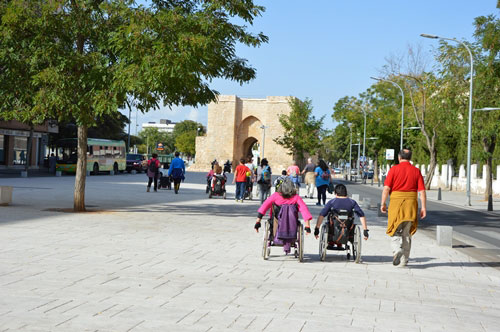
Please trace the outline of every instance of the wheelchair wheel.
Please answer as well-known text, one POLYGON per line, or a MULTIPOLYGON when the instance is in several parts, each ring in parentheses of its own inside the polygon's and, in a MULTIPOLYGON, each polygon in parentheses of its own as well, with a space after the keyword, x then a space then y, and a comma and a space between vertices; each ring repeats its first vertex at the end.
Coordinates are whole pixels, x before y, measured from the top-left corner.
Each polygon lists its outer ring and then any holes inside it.
POLYGON ((262 255, 264 260, 267 260, 269 256, 270 253, 269 242, 270 229, 269 222, 267 221, 265 221, 265 227, 264 231, 263 242, 262 255))
POLYGON ((354 231, 354 237, 352 245, 352 249, 353 253, 352 257, 355 262, 356 263, 360 263, 361 255, 361 229, 359 225, 356 225, 354 231))
POLYGON ((321 261, 324 261, 326 257, 327 248, 328 242, 328 231, 327 226, 328 225, 324 224, 321 227, 320 231, 319 246, 319 256, 321 261))
POLYGON ((298 256, 299 262, 303 262, 304 246, 304 228, 303 224, 300 224, 298 231, 298 235, 299 249, 298 256))

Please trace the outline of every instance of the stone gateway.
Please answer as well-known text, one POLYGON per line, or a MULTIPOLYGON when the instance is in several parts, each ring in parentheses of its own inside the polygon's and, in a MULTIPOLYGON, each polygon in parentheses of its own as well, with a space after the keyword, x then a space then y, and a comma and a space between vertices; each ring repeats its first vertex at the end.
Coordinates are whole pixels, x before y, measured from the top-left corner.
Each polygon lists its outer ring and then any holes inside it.
POLYGON ((260 157, 267 158, 274 174, 279 174, 292 163, 293 157, 288 150, 274 142, 275 138, 284 134, 284 130, 279 121, 279 114, 290 114, 291 110, 288 101, 288 97, 269 96, 264 99, 258 99, 240 98, 234 95, 220 95, 216 103, 209 103, 208 112, 207 135, 196 138, 196 162, 189 170, 205 171, 210 169, 211 163, 214 159, 222 163, 229 159, 235 168, 240 158, 252 155, 252 149, 258 151, 260 157), (262 157, 262 149, 265 149, 262 157))

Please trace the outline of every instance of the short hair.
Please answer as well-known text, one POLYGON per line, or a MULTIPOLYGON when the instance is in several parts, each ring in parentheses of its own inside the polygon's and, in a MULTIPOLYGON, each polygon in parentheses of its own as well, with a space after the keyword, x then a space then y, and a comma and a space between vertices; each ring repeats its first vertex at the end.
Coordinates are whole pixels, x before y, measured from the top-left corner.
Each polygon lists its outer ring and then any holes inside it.
POLYGON ((411 160, 412 153, 411 150, 407 149, 402 149, 404 150, 400 150, 398 155, 401 159, 410 160, 411 160))
POLYGON ((261 167, 268 166, 268 160, 265 158, 264 157, 261 161, 261 167))
POLYGON ((174 157, 179 157, 180 155, 180 154, 177 150, 174 155, 176 156, 174 157))
POLYGON ((215 167, 214 173, 215 172, 217 174, 223 173, 222 172, 222 167, 220 165, 216 164, 215 167))
POLYGON ((335 187, 334 191, 337 196, 347 197, 347 189, 345 185, 343 184, 337 184, 335 187))
POLYGON ((252 156, 248 156, 247 161, 249 163, 251 163, 253 161, 253 157, 252 156))
POLYGON ((285 176, 287 175, 287 171, 286 170, 282 170, 282 173, 281 174, 285 176))
POLYGON ((312 159, 310 156, 308 159, 309 164, 310 163, 312 163, 312 159))
POLYGON ((295 185, 289 177, 286 177, 282 182, 277 190, 280 195, 285 199, 290 198, 296 195, 297 193, 295 185))
POLYGON ((240 158, 239 162, 240 160, 240 163, 244 164, 245 163, 245 159, 244 158, 240 158))
POLYGON ((159 156, 155 153, 153 153, 152 156, 152 158, 156 158, 159 156))

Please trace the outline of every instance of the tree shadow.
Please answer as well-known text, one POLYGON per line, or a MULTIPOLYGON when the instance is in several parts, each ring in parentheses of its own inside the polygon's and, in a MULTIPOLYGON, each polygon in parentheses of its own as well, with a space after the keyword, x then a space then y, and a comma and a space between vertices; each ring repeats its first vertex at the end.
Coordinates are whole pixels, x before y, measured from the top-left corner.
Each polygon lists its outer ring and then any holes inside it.
POLYGON ((425 264, 413 265, 411 261, 410 261, 408 266, 406 267, 413 269, 424 269, 438 267, 484 267, 491 267, 496 268, 500 267, 500 262, 440 262, 425 264))

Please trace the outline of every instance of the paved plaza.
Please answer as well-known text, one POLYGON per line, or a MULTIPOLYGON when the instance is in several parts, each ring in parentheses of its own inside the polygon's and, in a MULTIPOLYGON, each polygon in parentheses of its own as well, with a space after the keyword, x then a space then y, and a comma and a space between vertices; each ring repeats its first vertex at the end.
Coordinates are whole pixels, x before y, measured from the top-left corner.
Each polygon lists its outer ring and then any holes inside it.
MULTIPOLYGON (((451 248, 438 247, 434 239, 418 231, 414 238, 411 259, 407 268, 393 267, 389 239, 385 234, 385 219, 377 216, 376 209, 365 209, 370 230, 370 239, 363 242, 361 265, 346 261, 344 253, 328 252, 326 263, 318 260, 318 241, 311 235, 306 237, 304 262, 300 263, 291 256, 284 256, 280 248, 272 248, 270 260, 264 261, 261 256, 262 234, 253 231, 258 201, 234 203, 234 186, 228 185, 228 199, 208 199, 204 190, 204 176, 200 173, 189 173, 178 195, 168 190, 146 193, 145 174, 100 175, 87 178, 86 202, 92 212, 81 214, 60 212, 72 206, 74 177, 2 178, 0 185, 14 185, 14 203, 9 207, 0 207, 0 331, 319 331, 485 331, 500 331, 500 271, 486 266, 451 248)), ((317 201, 306 199, 315 219, 321 209, 313 204, 317 201)))

